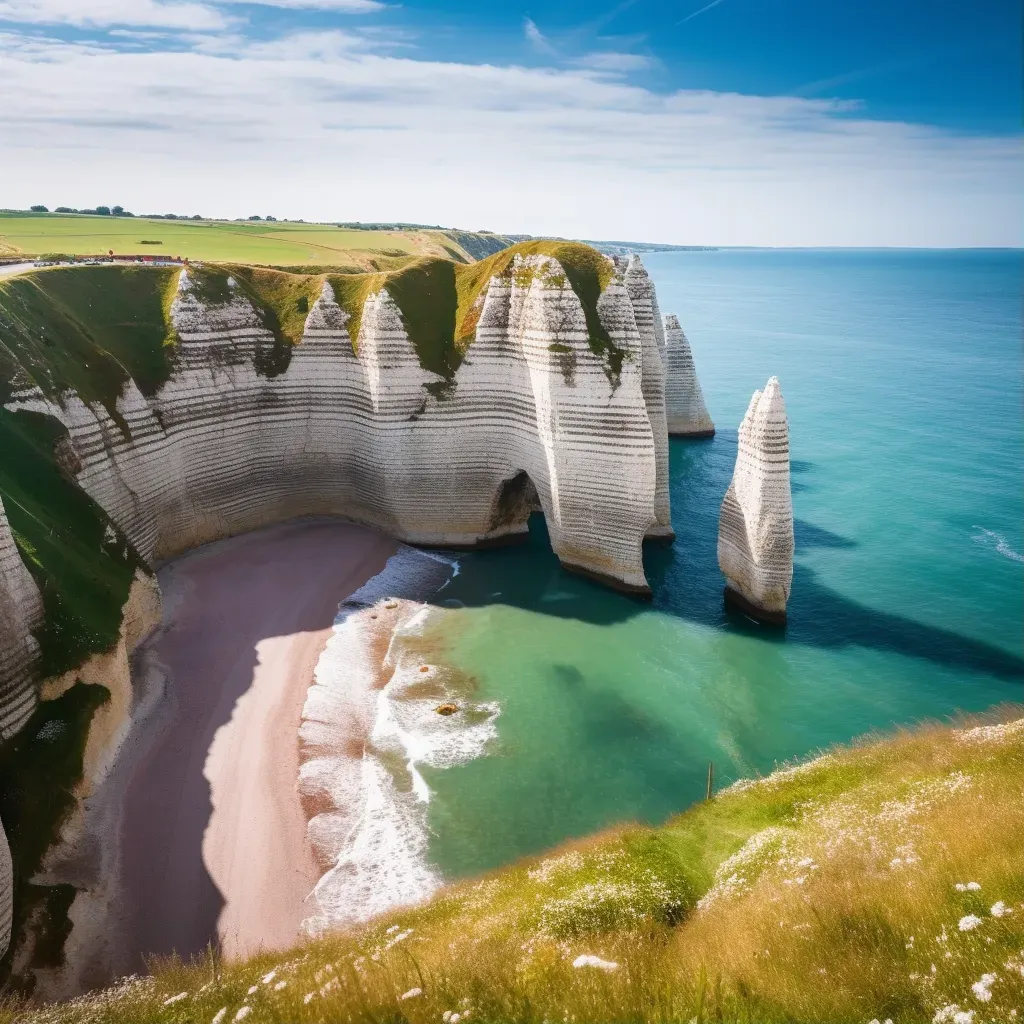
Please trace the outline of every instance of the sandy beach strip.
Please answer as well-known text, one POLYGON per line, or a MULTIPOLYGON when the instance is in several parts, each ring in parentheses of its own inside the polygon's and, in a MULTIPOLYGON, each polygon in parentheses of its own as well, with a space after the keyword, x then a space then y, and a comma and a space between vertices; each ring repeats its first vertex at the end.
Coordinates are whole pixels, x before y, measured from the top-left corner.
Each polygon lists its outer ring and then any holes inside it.
POLYGON ((166 696, 153 739, 128 780, 121 822, 120 925, 128 956, 140 969, 143 956, 175 952, 185 957, 202 952, 211 943, 229 957, 289 946, 300 938, 299 927, 307 912, 305 900, 321 875, 306 836, 306 820, 296 789, 299 768, 298 735, 302 707, 340 602, 381 570, 397 545, 371 529, 329 519, 296 520, 201 548, 164 567, 159 574, 165 605, 164 623, 145 654, 166 676, 166 696))

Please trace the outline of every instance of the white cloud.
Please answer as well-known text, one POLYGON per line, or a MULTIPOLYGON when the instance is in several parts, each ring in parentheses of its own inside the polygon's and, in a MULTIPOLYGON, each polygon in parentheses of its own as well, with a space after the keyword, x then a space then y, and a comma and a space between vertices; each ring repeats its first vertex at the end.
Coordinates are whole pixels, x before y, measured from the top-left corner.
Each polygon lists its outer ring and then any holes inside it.
POLYGON ((527 16, 523 22, 523 28, 525 37, 530 44, 539 52, 550 55, 556 53, 555 49, 533 20, 527 16))
POLYGON ((216 3, 227 4, 250 4, 254 6, 266 6, 289 9, 317 9, 359 14, 376 12, 385 9, 388 5, 378 0, 212 0, 216 3))
POLYGON ((79 27, 120 25, 155 26, 188 30, 209 30, 222 28, 226 22, 221 14, 205 4, 192 2, 166 2, 162 0, 0 0, 0 20, 28 24, 61 24, 79 27))
POLYGON ((1016 139, 953 134, 925 126, 868 120, 849 103, 789 97, 767 97, 685 90, 663 95, 587 69, 528 68, 415 60, 368 50, 364 36, 323 32, 257 44, 212 34, 188 51, 138 53, 11 36, 0 40, 0 90, 18 101, 0 103, 0 149, 4 154, 4 205, 122 203, 126 208, 243 216, 255 209, 311 220, 402 220, 578 237, 618 237, 693 244, 916 245, 1020 244, 1020 158, 1016 139))

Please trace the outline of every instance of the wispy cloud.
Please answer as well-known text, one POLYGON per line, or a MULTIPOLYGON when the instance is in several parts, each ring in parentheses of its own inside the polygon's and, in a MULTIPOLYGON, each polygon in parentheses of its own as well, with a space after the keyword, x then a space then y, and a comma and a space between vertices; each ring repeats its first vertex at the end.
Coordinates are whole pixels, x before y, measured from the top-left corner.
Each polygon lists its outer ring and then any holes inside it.
POLYGON ((363 35, 347 32, 296 35, 261 43, 218 32, 182 48, 181 36, 148 54, 11 33, 0 38, 0 78, 18 105, 0 106, 0 150, 4 155, 4 201, 9 205, 119 203, 133 209, 193 208, 238 217, 256 208, 308 219, 389 219, 471 225, 575 237, 628 237, 707 244, 920 245, 1019 244, 1021 161, 1017 139, 956 134, 925 126, 869 120, 844 101, 684 90, 663 94, 585 67, 539 68, 419 60, 375 51, 363 35))
POLYGON ((679 21, 676 22, 674 27, 677 27, 688 22, 693 19, 717 6, 723 2, 723 0, 714 0, 704 6, 688 15, 679 21))
POLYGON ((162 0, 0 0, 0 20, 26 24, 61 24, 79 27, 128 26, 154 26, 188 30, 213 30, 223 28, 226 23, 221 13, 206 4, 193 2, 166 2, 162 0))
POLYGON ((525 37, 530 44, 539 52, 549 55, 553 55, 557 52, 555 48, 530 17, 525 17, 523 23, 523 29, 525 37))

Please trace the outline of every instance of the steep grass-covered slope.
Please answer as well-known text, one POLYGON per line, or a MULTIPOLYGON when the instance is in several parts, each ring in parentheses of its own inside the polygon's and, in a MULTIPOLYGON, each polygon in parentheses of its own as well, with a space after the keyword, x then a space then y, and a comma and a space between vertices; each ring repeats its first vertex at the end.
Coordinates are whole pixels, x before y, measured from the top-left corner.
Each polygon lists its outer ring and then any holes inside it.
POLYGON ((763 779, 742 781, 658 828, 628 825, 565 846, 551 853, 444 890, 422 907, 392 912, 360 929, 242 963, 158 964, 154 976, 20 1018, 27 1024, 143 1024, 199 1022, 456 1022, 624 1021, 831 1024, 891 1020, 896 1024, 1010 1024, 1024 1007, 1024 858, 1018 840, 1024 828, 1024 719, 1006 724, 956 728, 933 725, 787 767, 763 779))

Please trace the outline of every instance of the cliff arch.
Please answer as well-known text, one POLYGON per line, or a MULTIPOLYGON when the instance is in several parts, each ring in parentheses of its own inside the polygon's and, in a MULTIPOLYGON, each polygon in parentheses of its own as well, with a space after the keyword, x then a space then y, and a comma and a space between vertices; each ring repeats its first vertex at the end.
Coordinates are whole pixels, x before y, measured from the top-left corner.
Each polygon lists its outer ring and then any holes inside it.
POLYGON ((534 511, 543 511, 538 491, 532 479, 525 470, 520 470, 512 476, 502 481, 496 493, 490 516, 490 531, 499 535, 512 532, 519 532, 516 527, 525 528, 530 515, 534 511))

